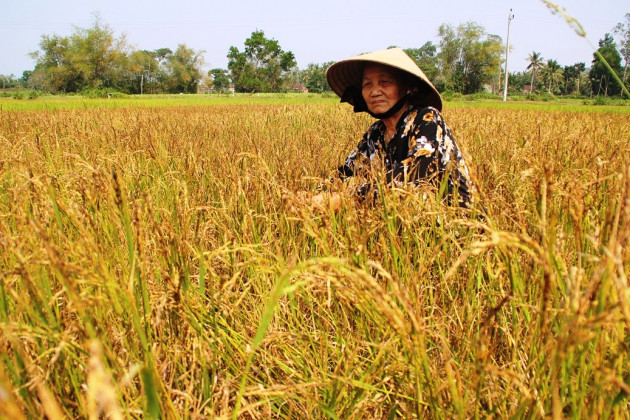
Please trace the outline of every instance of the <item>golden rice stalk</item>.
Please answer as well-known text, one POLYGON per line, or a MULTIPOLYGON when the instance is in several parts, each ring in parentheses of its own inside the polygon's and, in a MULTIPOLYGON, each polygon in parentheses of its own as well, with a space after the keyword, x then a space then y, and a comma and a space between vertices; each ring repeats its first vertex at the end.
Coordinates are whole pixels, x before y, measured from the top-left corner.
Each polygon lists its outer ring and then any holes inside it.
POLYGON ((53 420, 60 420, 66 418, 55 397, 51 392, 44 384, 39 376, 33 379, 36 386, 36 390, 42 406, 44 413, 48 419, 53 420))
POLYGON ((88 345, 90 354, 87 384, 87 397, 88 415, 91 420, 99 419, 103 415, 115 420, 122 420, 123 418, 121 411, 117 403, 117 394, 111 378, 104 365, 101 345, 99 341, 95 339, 89 342, 88 345))
POLYGON ((12 387, 2 365, 0 363, 0 418, 5 418, 18 420, 25 419, 21 409, 14 400, 11 394, 13 393, 12 387))

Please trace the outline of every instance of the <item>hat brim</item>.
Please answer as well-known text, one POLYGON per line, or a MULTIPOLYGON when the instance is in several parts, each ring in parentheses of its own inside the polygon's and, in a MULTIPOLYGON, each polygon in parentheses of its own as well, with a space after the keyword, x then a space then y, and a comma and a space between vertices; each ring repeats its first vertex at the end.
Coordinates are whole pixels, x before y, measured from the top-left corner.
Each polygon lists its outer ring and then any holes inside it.
MULTIPOLYGON (((411 58, 401 48, 391 48, 386 50, 382 50, 371 53, 358 55, 349 59, 340 61, 330 66, 326 73, 328 84, 337 95, 343 98, 346 91, 350 86, 360 90, 362 85, 363 69, 366 63, 374 63, 389 66, 408 73, 418 79, 420 86, 425 88, 419 89, 418 93, 411 97, 409 101, 416 105, 425 106, 431 106, 441 111, 442 109, 442 102, 440 94, 427 77, 411 58)), ((352 105, 356 105, 351 98, 347 101, 352 105)))

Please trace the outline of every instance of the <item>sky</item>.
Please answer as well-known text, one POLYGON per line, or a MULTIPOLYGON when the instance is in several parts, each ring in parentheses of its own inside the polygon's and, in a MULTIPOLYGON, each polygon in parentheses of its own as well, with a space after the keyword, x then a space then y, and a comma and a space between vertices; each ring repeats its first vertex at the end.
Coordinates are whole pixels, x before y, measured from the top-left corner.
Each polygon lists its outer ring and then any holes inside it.
POLYGON ((589 67, 593 57, 593 47, 630 13, 630 2, 626 0, 555 0, 581 23, 586 31, 588 41, 578 36, 560 16, 552 14, 541 0, 445 0, 431 1, 397 0, 312 0, 308 1, 246 0, 7 0, 0 15, 0 74, 20 76, 24 70, 32 70, 36 63, 28 54, 38 50, 42 34, 68 36, 77 28, 88 28, 93 25, 95 14, 114 31, 116 37, 125 36, 128 43, 135 49, 153 50, 165 47, 174 50, 180 43, 203 53, 206 71, 214 67, 227 68, 227 54, 231 45, 243 50, 244 41, 256 30, 263 30, 266 37, 277 40, 284 51, 293 51, 300 69, 310 64, 341 60, 358 54, 389 47, 418 48, 428 41, 438 44, 437 28, 443 23, 455 26, 470 21, 481 24, 489 34, 499 35, 505 43, 508 29, 508 18, 511 8, 515 18, 510 23, 508 68, 510 72, 526 70, 528 55, 533 51, 541 53, 543 59, 556 59, 562 66, 584 61, 589 67))

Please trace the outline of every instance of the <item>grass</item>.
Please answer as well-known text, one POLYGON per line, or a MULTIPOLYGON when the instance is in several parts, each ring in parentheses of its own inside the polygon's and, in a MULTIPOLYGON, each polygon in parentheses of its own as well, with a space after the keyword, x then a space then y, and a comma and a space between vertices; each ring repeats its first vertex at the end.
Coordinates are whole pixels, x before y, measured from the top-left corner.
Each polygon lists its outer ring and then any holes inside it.
POLYGON ((606 105, 596 105, 591 103, 595 101, 588 101, 589 103, 585 104, 586 100, 576 99, 558 99, 551 102, 535 102, 524 100, 521 101, 517 100, 507 102, 486 100, 480 101, 454 101, 446 105, 458 108, 480 108, 484 109, 491 108, 501 110, 501 109, 522 110, 533 110, 546 112, 551 111, 578 112, 592 113, 596 112, 626 114, 630 114, 630 102, 626 101, 619 101, 618 105, 614 104, 606 105))
POLYGON ((431 191, 386 190, 379 203, 360 203, 347 195, 340 213, 315 213, 301 204, 295 192, 316 187, 356 143, 371 120, 330 98, 303 103, 288 97, 263 101, 190 103, 198 98, 183 99, 180 107, 153 99, 125 100, 112 108, 68 107, 22 111, 4 109, 0 114, 0 391, 0 414, 13 418, 112 417, 172 418, 229 417, 276 418, 493 417, 628 417, 630 383, 629 343, 630 295, 628 284, 630 221, 630 119, 614 111, 580 112, 522 107, 488 107, 447 104, 445 116, 467 156, 479 191, 479 205, 471 214, 443 206, 431 191))
MULTIPOLYGON (((259 94, 240 94, 232 95, 228 94, 170 95, 131 95, 124 98, 96 99, 79 96, 40 96, 34 99, 16 100, 12 98, 0 98, 0 111, 20 111, 31 110, 36 111, 70 109, 78 109, 134 107, 147 107, 151 108, 160 107, 187 106, 229 105, 276 105, 299 104, 334 104, 339 103, 339 98, 330 93, 320 94, 310 94, 296 93, 278 94, 263 93, 259 94)), ((601 105, 592 105, 593 100, 561 98, 556 98, 551 101, 510 100, 506 104, 500 97, 496 99, 447 101, 448 106, 459 108, 466 107, 533 110, 554 111, 603 112, 630 113, 630 102, 622 100, 607 100, 611 104, 601 105)))
POLYGON ((100 99, 88 98, 80 96, 57 96, 51 95, 39 97, 35 99, 16 100, 11 98, 0 98, 0 111, 46 110, 106 108, 135 107, 151 107, 193 106, 216 105, 238 105, 261 104, 272 105, 322 103, 336 103, 340 100, 331 94, 309 94, 295 93, 279 94, 262 93, 258 94, 242 94, 232 95, 228 94, 168 95, 132 95, 122 98, 100 99))

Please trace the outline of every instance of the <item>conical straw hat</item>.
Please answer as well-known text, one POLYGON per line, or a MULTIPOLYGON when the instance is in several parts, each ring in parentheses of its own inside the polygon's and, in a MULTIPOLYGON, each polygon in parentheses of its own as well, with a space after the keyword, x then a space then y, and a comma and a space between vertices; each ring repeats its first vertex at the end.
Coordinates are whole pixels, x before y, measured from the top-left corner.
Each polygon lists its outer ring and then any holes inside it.
POLYGON ((427 89, 421 89, 410 101, 416 105, 427 106, 431 106, 441 111, 442 109, 442 101, 439 93, 424 73, 408 55, 400 48, 390 48, 356 56, 336 63, 329 67, 327 71, 327 79, 328 83, 335 93, 346 100, 353 105, 357 105, 353 99, 344 94, 349 87, 354 87, 360 91, 361 89, 363 74, 363 68, 366 63, 376 63, 390 66, 408 73, 416 77, 427 89))

